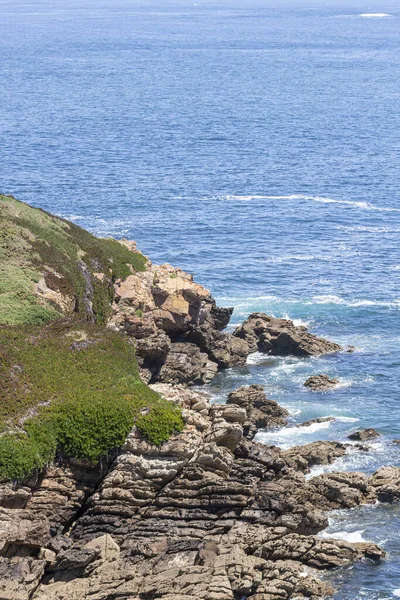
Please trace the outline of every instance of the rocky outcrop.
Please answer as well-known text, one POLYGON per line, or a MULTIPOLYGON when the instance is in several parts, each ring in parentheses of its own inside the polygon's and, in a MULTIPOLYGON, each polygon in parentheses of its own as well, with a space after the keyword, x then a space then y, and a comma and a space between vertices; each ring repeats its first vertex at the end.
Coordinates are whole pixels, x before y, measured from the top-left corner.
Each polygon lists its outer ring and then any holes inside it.
POLYGON ((192 276, 167 264, 159 266, 148 263, 147 271, 134 273, 122 281, 117 281, 115 285, 115 299, 109 327, 126 333, 136 340, 136 351, 143 378, 147 381, 171 383, 202 384, 211 380, 219 369, 244 365, 250 350, 246 342, 221 331, 228 323, 233 309, 217 307, 208 290, 193 281, 192 276))
POLYGON ((370 480, 371 485, 375 491, 377 497, 379 501, 389 503, 396 503, 400 501, 400 468, 395 466, 387 466, 379 469, 373 474, 370 480))
POLYGON ((237 405, 246 411, 246 418, 243 424, 243 428, 244 436, 248 439, 253 439, 259 429, 279 428, 286 425, 289 412, 274 401, 267 398, 262 385, 253 385, 241 387, 228 395, 227 405, 237 405))
POLYGON ((324 511, 358 505, 379 497, 393 499, 400 479, 400 469, 378 471, 371 479, 362 474, 330 473, 306 480, 304 473, 314 464, 327 464, 345 452, 345 446, 334 442, 320 442, 282 452, 277 448, 256 443, 243 436, 252 410, 269 403, 260 387, 241 388, 232 394, 236 402, 225 405, 210 405, 207 395, 187 388, 158 383, 152 388, 182 406, 186 428, 161 446, 150 445, 134 429, 113 463, 90 469, 89 465, 61 465, 47 469, 42 478, 15 486, 8 484, 1 485, 2 547, 0 554, 0 593, 2 598, 53 600, 91 598, 101 600, 119 597, 133 600, 155 598, 166 600, 236 600, 244 596, 250 600, 268 600, 312 597, 321 598, 333 592, 332 587, 318 579, 318 571, 346 566, 359 559, 381 560, 383 553, 375 544, 351 544, 343 541, 315 537, 328 524, 324 511))
POLYGON ((273 318, 263 313, 253 313, 233 334, 222 331, 229 322, 233 308, 219 308, 207 289, 195 282, 192 276, 168 264, 157 266, 148 262, 146 271, 133 273, 124 280, 117 281, 115 285, 115 299, 109 327, 126 333, 136 340, 137 356, 145 381, 190 384, 208 382, 218 370, 245 365, 248 355, 256 350, 276 355, 312 356, 342 350, 338 345, 308 333, 307 328, 295 326, 292 321, 273 318))
POLYGON ((163 365, 156 375, 155 379, 162 382, 174 384, 200 384, 209 382, 216 374, 218 370, 217 364, 209 359, 207 354, 201 352, 197 345, 186 343, 178 343, 171 343, 170 350, 163 365))
POLYGON ((348 439, 355 441, 359 441, 361 442, 369 440, 374 439, 380 436, 380 435, 375 429, 371 428, 367 428, 367 429, 357 431, 353 433, 348 436, 348 439))
POLYGON ((337 344, 311 334, 307 330, 305 326, 295 326, 292 321, 285 319, 276 319, 264 313, 252 313, 244 323, 236 329, 233 335, 247 342, 251 352, 261 351, 272 355, 283 356, 289 355, 302 356, 315 356, 337 352, 343 349, 337 344))
POLYGON ((330 378, 329 376, 322 374, 318 375, 311 376, 305 381, 304 385, 313 391, 325 391, 331 389, 335 387, 339 384, 339 380, 334 378, 330 378))

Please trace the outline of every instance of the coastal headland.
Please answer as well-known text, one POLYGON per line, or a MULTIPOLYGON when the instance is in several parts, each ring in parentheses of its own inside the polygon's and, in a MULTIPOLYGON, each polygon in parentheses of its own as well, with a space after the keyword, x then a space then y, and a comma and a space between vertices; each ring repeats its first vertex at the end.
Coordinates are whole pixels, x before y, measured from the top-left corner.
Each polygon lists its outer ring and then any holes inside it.
MULTIPOLYGON (((315 442, 286 450, 253 441, 258 429, 285 427, 290 415, 258 385, 243 386, 230 394, 226 404, 211 403, 209 395, 199 388, 223 369, 244 365, 250 353, 305 357, 347 351, 336 343, 315 336, 302 326, 261 313, 253 313, 231 333, 225 332, 233 309, 218 307, 210 292, 178 267, 152 264, 131 241, 97 238, 74 224, 6 196, 0 196, 0 594, 6 600, 120 599, 125 600, 259 600, 320 599, 335 593, 325 573, 362 560, 381 561, 386 553, 369 541, 355 543, 317 536, 328 526, 328 511, 378 502, 395 503, 400 497, 400 468, 383 467, 370 476, 361 473, 333 472, 309 478, 310 467, 332 463, 348 451, 348 444, 328 441, 315 442)), ((335 383, 321 374, 308 385, 334 387, 335 383)), ((351 445, 358 452, 368 452, 368 444, 351 445)), ((360 442, 370 438, 360 432, 360 442)))

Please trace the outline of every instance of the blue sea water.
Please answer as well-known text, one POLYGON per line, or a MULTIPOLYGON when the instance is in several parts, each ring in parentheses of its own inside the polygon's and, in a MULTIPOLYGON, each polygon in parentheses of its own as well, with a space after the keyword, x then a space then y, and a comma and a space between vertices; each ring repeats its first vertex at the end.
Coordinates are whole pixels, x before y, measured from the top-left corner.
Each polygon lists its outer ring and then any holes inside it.
MULTIPOLYGON (((318 416, 336 415, 336 422, 308 429, 291 427, 281 433, 259 433, 259 440, 285 447, 318 439, 343 439, 357 427, 376 427, 382 434, 369 454, 352 453, 331 468, 372 471, 382 464, 400 464, 400 447, 391 442, 400 435, 400 198, 399 175, 400 141, 400 4, 393 0, 260 1, 252 0, 137 0, 0 0, 0 190, 66 217, 98 234, 132 238, 156 262, 170 262, 191 272, 211 290, 221 304, 235 306, 233 324, 238 322, 257 309, 307 323, 314 332, 357 348, 355 353, 305 360, 252 356, 248 366, 220 374, 210 388, 219 402, 237 385, 262 382, 270 396, 291 409, 293 424, 318 416), (342 386, 329 394, 310 393, 302 385, 307 376, 321 371, 339 378, 342 386)), ((335 600, 374 600, 400 597, 400 508, 380 505, 334 514, 326 534, 378 542, 388 551, 388 559, 379 566, 362 564, 333 576, 340 587, 335 600)))

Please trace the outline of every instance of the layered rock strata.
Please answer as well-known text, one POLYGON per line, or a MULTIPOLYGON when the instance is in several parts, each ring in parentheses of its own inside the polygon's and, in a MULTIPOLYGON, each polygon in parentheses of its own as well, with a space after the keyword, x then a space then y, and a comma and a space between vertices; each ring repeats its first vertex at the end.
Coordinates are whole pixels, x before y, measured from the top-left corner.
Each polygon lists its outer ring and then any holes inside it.
MULTIPOLYGON (((245 439, 244 429, 249 418, 247 405, 230 403, 226 405, 211 405, 206 394, 158 383, 156 391, 181 404, 186 425, 184 430, 159 447, 148 444, 133 430, 118 456, 99 466, 70 463, 48 468, 40 477, 17 484, 2 484, 0 494, 1 516, 0 598, 19 600, 111 599, 140 600, 238 600, 245 597, 251 600, 287 600, 291 598, 321 598, 333 592, 331 586, 318 578, 318 571, 346 566, 359 559, 381 560, 385 553, 373 544, 352 544, 339 540, 319 538, 317 534, 328 525, 325 511, 356 506, 378 499, 392 503, 400 498, 400 468, 383 468, 370 477, 360 473, 331 473, 307 479, 305 475, 313 465, 329 463, 346 452, 346 446, 335 442, 316 442, 284 451, 245 439)), ((235 395, 239 400, 248 391, 241 389, 235 395)), ((262 390, 252 388, 249 393, 261 395, 262 390)))

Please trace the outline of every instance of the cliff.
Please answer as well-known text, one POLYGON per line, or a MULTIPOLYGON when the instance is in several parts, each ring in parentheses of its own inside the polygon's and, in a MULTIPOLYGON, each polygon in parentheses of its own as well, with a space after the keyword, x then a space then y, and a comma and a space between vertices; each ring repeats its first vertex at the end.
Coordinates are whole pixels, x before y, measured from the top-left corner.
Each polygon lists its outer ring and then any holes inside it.
POLYGON ((309 479, 305 476, 313 465, 330 463, 347 452, 347 445, 336 442, 317 442, 285 451, 253 441, 258 428, 284 427, 289 414, 255 385, 241 388, 231 394, 226 405, 211 405, 207 395, 190 387, 210 381, 219 370, 244 364, 251 351, 304 357, 343 350, 335 343, 316 337, 290 321, 255 312, 231 334, 224 331, 233 309, 218 307, 208 290, 194 281, 192 276, 170 265, 154 265, 130 242, 98 239, 77 226, 5 196, 0 196, 0 517, 0 598, 19 600, 105 599, 162 600, 267 600, 326 597, 334 590, 317 576, 320 571, 347 566, 358 559, 381 560, 385 553, 372 543, 355 544, 317 537, 326 526, 328 510, 353 507, 373 501, 394 502, 400 498, 400 469, 393 467, 379 470, 371 477, 358 473, 332 473, 309 479))

